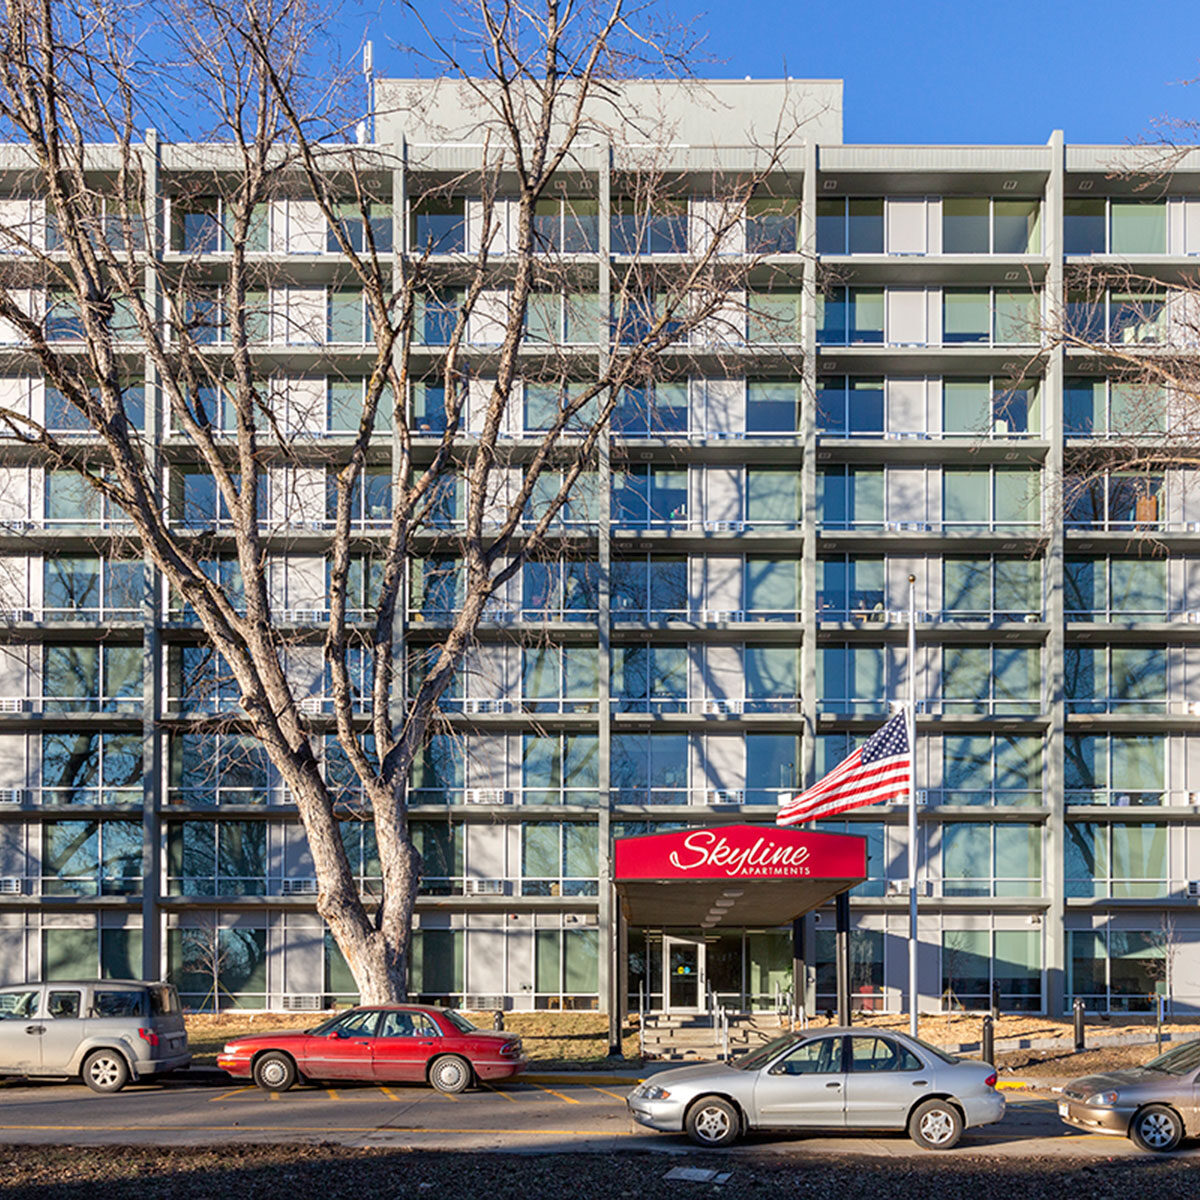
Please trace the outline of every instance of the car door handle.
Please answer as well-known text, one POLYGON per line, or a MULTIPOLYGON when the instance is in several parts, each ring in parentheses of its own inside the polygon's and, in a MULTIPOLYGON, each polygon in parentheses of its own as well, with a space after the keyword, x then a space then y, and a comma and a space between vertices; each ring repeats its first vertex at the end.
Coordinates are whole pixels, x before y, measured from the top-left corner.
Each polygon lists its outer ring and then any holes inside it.
POLYGON ((422 1040, 419 1044, 423 1046, 431 1046, 435 1043, 431 1040, 422 1040))
POLYGON ((27 1034, 36 1035, 44 1034, 45 1030, 45 1027, 41 1025, 30 1025, 25 1027, 25 1031, 27 1034))
POLYGON ((839 1089, 842 1085, 838 1082, 828 1082, 825 1086, 830 1089, 839 1089))
POLYGON ((913 1081, 912 1087, 923 1087, 928 1086, 927 1081, 922 1080, 913 1081))

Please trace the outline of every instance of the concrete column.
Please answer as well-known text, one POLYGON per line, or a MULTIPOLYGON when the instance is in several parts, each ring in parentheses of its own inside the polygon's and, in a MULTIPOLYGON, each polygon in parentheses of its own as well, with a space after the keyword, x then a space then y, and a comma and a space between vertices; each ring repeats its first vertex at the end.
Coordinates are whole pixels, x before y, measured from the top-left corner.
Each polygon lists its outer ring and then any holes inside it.
POLYGON ((792 921, 792 939, 793 953, 792 958, 793 980, 793 1009, 797 1012, 801 1009, 807 1010, 806 983, 807 967, 807 949, 806 928, 804 918, 800 917, 792 921))
POLYGON ((850 925, 850 902, 848 890, 838 893, 835 899, 835 921, 838 1024, 845 1026, 851 1023, 850 999, 850 952, 849 947, 850 925))

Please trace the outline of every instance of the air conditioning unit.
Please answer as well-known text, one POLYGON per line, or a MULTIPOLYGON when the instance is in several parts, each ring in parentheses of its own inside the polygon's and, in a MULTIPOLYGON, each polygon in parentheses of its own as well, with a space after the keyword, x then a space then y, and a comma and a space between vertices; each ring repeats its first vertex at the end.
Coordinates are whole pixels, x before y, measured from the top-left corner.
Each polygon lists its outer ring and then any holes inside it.
POLYGON ((304 1012, 321 1011, 325 1005, 323 996, 316 994, 285 994, 282 998, 282 1007, 284 1011, 297 1011, 304 1012))
POLYGON ((318 881, 314 878, 295 878, 281 880, 281 895, 316 895, 318 891, 318 881))
POLYGON ((307 624, 314 624, 323 622, 325 618, 325 613, 321 610, 301 609, 294 610, 293 620, 298 623, 307 624))
POLYGON ((745 527, 745 522, 741 521, 710 521, 706 520, 703 527, 706 532, 722 533, 725 532, 743 532, 745 527))
POLYGON ((502 713, 507 711, 507 701, 495 699, 465 699, 463 703, 464 712, 470 714, 481 714, 502 713))
POLYGON ((903 610, 888 609, 884 611, 883 617, 886 623, 903 623, 907 621, 908 615, 907 611, 903 610))
POLYGON ((739 622, 744 620, 744 610, 722 610, 706 609, 701 611, 700 618, 703 623, 739 622))
MULTIPOLYGON (((887 885, 888 895, 909 896, 909 881, 905 880, 889 880, 887 885)), ((931 897, 933 893, 932 883, 927 880, 917 880, 917 897, 931 897)))
POLYGON ((929 803, 929 792, 925 789, 918 789, 915 794, 915 802, 917 807, 927 807, 929 803))
POLYGON ((711 805, 739 805, 744 803, 744 792, 738 788, 734 790, 707 790, 706 795, 707 803, 711 805))
POLYGON ((1187 882, 1187 893, 1189 898, 1200 898, 1200 880, 1193 880, 1187 882))
POLYGON ((34 616, 31 610, 13 609, 0 610, 0 621, 13 622, 32 621, 34 616))
POLYGON ((490 895, 501 896, 507 894, 507 881, 500 879, 465 879, 464 884, 464 895, 490 895))
POLYGON ((736 715, 743 713, 743 701, 736 699, 710 699, 703 702, 703 712, 707 715, 736 715))
POLYGON ((468 1011, 478 1012, 482 1011, 503 1010, 505 1006, 504 996, 489 994, 464 994, 462 1004, 462 1008, 468 1011))
POLYGON ((25 711, 26 700, 18 698, 0 698, 0 713, 19 713, 25 711))
POLYGON ((503 789, 492 789, 470 788, 464 790, 464 802, 470 804, 507 804, 509 793, 503 789))
POLYGON ((323 702, 321 698, 317 697, 303 697, 299 702, 299 708, 301 712, 311 714, 320 714, 322 711, 323 702))
POLYGON ((503 608, 493 610, 487 613, 485 619, 494 623, 501 624, 505 624, 513 622, 516 618, 516 613, 510 609, 503 608))
POLYGON ((5 788, 0 790, 0 804, 4 804, 19 805, 24 803, 26 798, 26 793, 24 789, 16 788, 5 788))
POLYGON ((0 880, 0 894, 9 895, 21 895, 24 891, 24 882, 22 878, 18 877, 2 877, 0 880))

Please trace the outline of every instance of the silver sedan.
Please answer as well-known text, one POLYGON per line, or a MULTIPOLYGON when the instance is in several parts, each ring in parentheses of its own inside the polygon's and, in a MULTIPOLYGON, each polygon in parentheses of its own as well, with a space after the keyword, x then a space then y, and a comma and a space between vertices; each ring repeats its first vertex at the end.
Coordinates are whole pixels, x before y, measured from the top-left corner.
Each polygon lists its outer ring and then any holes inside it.
POLYGON ((1127 1135, 1144 1149, 1163 1152, 1174 1150, 1184 1136, 1200 1134, 1200 1038, 1180 1045, 1139 1068, 1092 1075, 1073 1080, 1063 1088, 1058 1112, 1064 1122, 1085 1130, 1127 1135))
POLYGON ((995 1090, 996 1072, 988 1063, 956 1058, 924 1042, 896 1032, 864 1028, 832 1029, 788 1034, 728 1063, 703 1063, 661 1072, 642 1082, 627 1098, 628 1109, 636 1122, 664 1132, 686 1132, 696 1145, 723 1147, 748 1130, 825 1129, 905 1129, 917 1144, 930 1149, 949 1149, 959 1141, 964 1128, 1001 1121, 1005 1110, 1004 1098, 995 1090))

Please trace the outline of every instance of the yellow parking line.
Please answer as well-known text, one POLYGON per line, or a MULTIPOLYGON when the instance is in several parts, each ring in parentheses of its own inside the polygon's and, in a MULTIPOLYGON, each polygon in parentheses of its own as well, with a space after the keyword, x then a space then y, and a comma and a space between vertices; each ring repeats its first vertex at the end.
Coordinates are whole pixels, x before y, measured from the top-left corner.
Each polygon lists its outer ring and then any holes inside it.
POLYGON ((401 1098, 395 1094, 392 1090, 384 1086, 380 1086, 378 1089, 384 1096, 390 1100, 399 1102, 401 1098))
POLYGON ((259 1090, 253 1085, 236 1088, 225 1092, 218 1096, 210 1097, 209 1102, 217 1102, 250 1092, 259 1090))
POLYGON ((624 1103, 625 1097, 599 1087, 592 1085, 584 1085, 589 1087, 590 1089, 624 1103))
MULTIPOLYGON (((610 1137, 639 1136, 635 1133, 609 1130, 545 1129, 467 1129, 460 1126, 449 1128, 425 1128, 415 1129, 374 1126, 366 1127, 333 1127, 326 1125, 308 1127, 286 1126, 283 1131, 289 1133, 348 1134, 377 1134, 384 1133, 407 1134, 417 1136, 431 1134, 488 1134, 500 1136, 517 1136, 532 1134, 539 1136, 576 1137, 610 1137)), ((162 1134, 162 1125, 0 1125, 0 1132, 63 1132, 78 1133, 101 1132, 141 1132, 162 1134)), ((231 1126, 209 1125, 179 1126, 177 1133, 280 1133, 281 1127, 273 1125, 257 1126, 237 1124, 231 1126)))
POLYGON ((333 1089, 325 1089, 326 1092, 330 1099, 336 1101, 340 1099, 339 1093, 333 1089))
POLYGON ((281 1098, 281 1093, 275 1091, 268 1094, 268 1100, 273 1101, 279 1101, 281 1098))
POLYGON ((570 1104, 578 1104, 581 1102, 565 1095, 552 1089, 535 1085, 531 1085, 536 1087, 540 1090, 570 1104))
POLYGON ((507 1092, 498 1089, 489 1084, 485 1083, 484 1086, 488 1090, 494 1094, 501 1096, 510 1102, 517 1103, 514 1097, 507 1092))
POLYGON ((446 1100, 457 1103, 459 1099, 456 1095, 448 1094, 450 1093, 439 1092, 438 1094, 442 1096, 446 1100))

